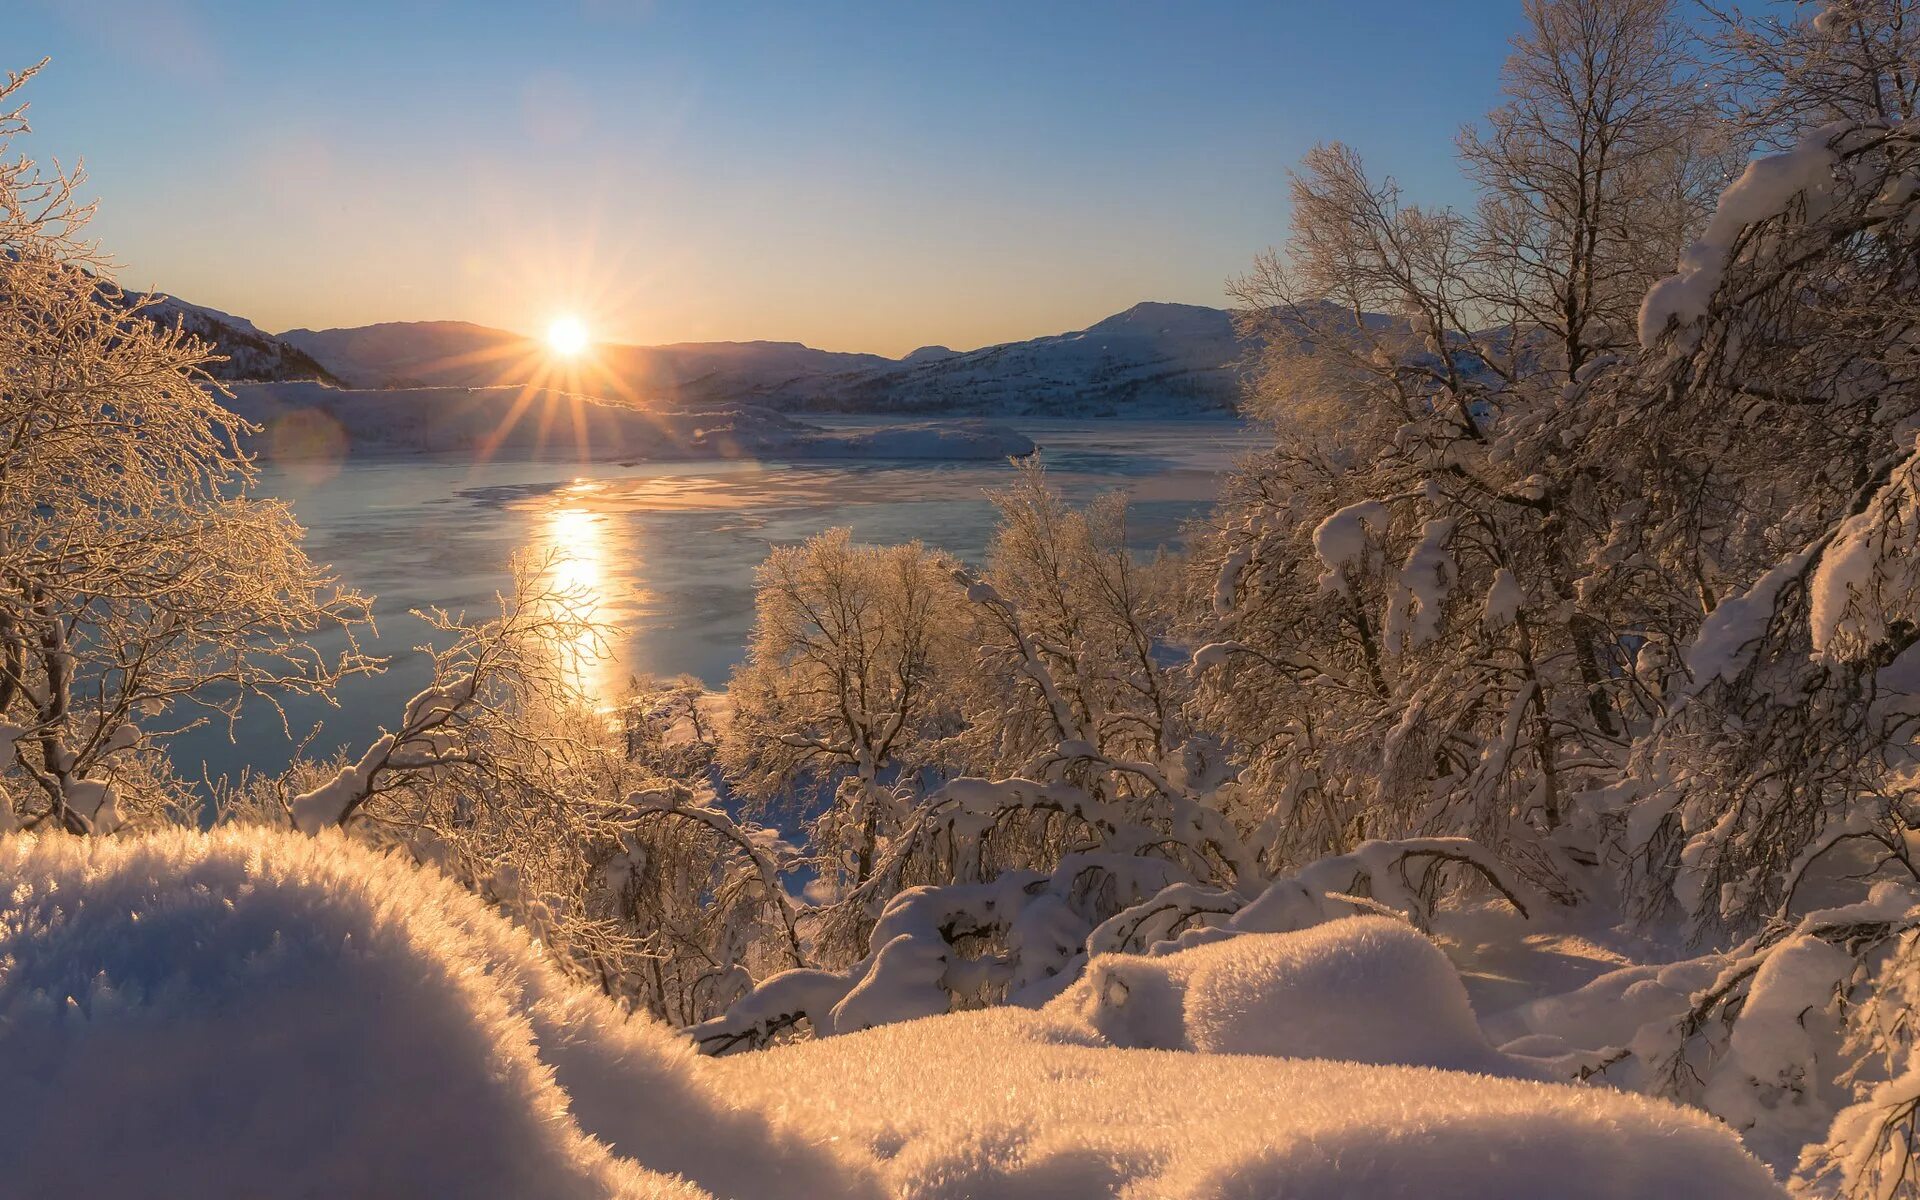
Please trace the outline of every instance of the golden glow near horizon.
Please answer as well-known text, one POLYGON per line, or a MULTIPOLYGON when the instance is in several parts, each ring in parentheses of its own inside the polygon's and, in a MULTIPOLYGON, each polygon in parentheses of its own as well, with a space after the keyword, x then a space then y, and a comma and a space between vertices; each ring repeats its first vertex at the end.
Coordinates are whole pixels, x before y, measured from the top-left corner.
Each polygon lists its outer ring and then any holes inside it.
POLYGON ((588 347, 590 340, 589 332, 585 324, 577 317, 564 315, 555 318, 549 326, 547 333, 547 344, 554 353, 562 357, 571 358, 581 353, 588 347))

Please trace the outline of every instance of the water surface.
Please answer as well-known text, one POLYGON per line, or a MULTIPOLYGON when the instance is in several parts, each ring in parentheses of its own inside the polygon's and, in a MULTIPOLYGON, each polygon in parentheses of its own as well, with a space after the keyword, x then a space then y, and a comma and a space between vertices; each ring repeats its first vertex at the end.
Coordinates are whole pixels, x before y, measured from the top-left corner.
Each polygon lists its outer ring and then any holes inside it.
MULTIPOLYGON (((475 462, 466 457, 355 458, 317 477, 310 469, 265 468, 261 491, 290 501, 308 533, 308 551, 349 585, 374 595, 379 637, 362 640, 394 661, 388 673, 346 683, 337 709, 306 701, 287 704, 293 741, 264 705, 245 717, 234 742, 223 727, 187 735, 175 759, 184 766, 204 760, 211 774, 283 767, 297 741, 321 723, 313 751, 366 744, 428 678, 425 657, 411 650, 433 632, 407 611, 434 605, 478 616, 494 611, 514 554, 556 548, 567 555, 562 578, 594 596, 599 617, 614 628, 610 657, 587 667, 595 685, 610 691, 631 674, 692 674, 717 687, 742 657, 753 614, 752 575, 771 545, 795 543, 828 528, 847 525, 861 541, 885 543, 918 539, 977 563, 993 530, 989 492, 1010 482, 1014 468, 1004 461, 950 463, 883 461, 617 463, 475 462)), ((1132 496, 1131 541, 1142 552, 1179 544, 1183 525, 1213 502, 1221 474, 1254 440, 1240 425, 1225 421, 1015 421, 1010 422, 1041 446, 1050 479, 1076 501, 1119 487, 1132 496)), ((847 427, 882 423, 869 418, 831 418, 818 423, 847 427)))

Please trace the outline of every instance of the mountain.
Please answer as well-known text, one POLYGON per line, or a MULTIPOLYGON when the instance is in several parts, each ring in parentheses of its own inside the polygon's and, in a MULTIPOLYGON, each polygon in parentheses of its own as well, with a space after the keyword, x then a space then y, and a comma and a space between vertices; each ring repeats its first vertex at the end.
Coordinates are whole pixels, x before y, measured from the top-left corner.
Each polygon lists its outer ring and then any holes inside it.
POLYGON ((577 378, 559 370, 542 341, 504 330, 454 321, 403 322, 269 335, 245 319, 173 298, 161 298, 148 311, 155 320, 179 323, 216 346, 229 360, 214 367, 216 377, 230 381, 286 382, 308 380, 363 390, 434 387, 559 386, 618 402, 668 409, 745 403, 787 412, 1079 416, 1175 416, 1233 411, 1240 396, 1242 362, 1251 351, 1224 310, 1187 304, 1144 302, 1084 329, 965 351, 924 346, 901 358, 820 350, 794 342, 709 342, 646 346, 602 344, 577 378))
POLYGON ((1080 330, 958 353, 931 346, 878 369, 793 380, 752 396, 776 408, 810 411, 953 412, 1073 416, 1122 414, 1140 416, 1232 411, 1239 398, 1241 377, 1238 364, 1252 348, 1236 335, 1228 312, 1203 306, 1146 302, 1080 330))
POLYGON ((333 384, 343 382, 301 348, 265 332, 243 318, 166 296, 153 296, 144 312, 149 319, 166 326, 181 325, 186 331, 215 346, 226 361, 208 365, 209 373, 220 380, 276 382, 311 381, 333 384))
MULTIPOLYGON (((357 387, 520 386, 544 380, 554 365, 542 342, 515 333, 461 322, 406 322, 317 331, 296 328, 281 337, 326 364, 338 377, 357 387)), ((881 356, 816 350, 795 342, 678 343, 661 346, 602 345, 595 349, 592 376, 603 375, 619 383, 608 389, 652 405, 737 400, 808 377, 872 370, 892 363, 881 356)))
MULTIPOLYGON (((1236 336, 1228 312, 1201 306, 1150 302, 1137 305, 1086 329, 961 352, 938 346, 923 347, 900 359, 818 350, 793 342, 717 342, 646 346, 602 345, 595 350, 595 372, 608 381, 595 392, 661 406, 745 402, 793 412, 943 413, 1057 415, 1179 415, 1233 410, 1240 391, 1239 363, 1250 347, 1236 336)), ((280 337, 350 386, 382 388, 436 386, 479 387, 550 382, 552 362, 539 341, 506 331, 458 322, 411 322, 342 329, 289 331, 280 337)))
POLYGON ((301 328, 282 333, 281 339, 323 363, 341 381, 355 388, 390 388, 432 386, 474 387, 525 381, 496 379, 498 364, 531 351, 532 343, 523 336, 466 322, 432 321, 379 324, 355 328, 317 331, 301 328))

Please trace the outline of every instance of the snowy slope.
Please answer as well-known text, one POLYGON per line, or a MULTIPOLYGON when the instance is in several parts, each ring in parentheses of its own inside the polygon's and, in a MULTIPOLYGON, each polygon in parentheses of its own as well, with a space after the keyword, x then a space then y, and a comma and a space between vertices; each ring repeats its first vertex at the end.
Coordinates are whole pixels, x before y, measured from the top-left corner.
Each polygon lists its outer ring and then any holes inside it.
POLYGON ((956 1197, 1068 1200, 1115 1196, 1131 1200, 1351 1200, 1359 1196, 1459 1200, 1619 1200, 1625 1197, 1776 1197, 1783 1194, 1725 1128, 1702 1114, 1604 1089, 1545 1084, 1427 1068, 1364 1065, 1330 1060, 1120 1049, 1072 1042, 1029 1011, 997 1008, 935 1017, 717 1061, 714 1073, 723 1090, 758 1108, 796 1107, 788 1097, 804 1096, 807 1122, 873 1157, 891 1194, 921 1200, 956 1197))
MULTIPOLYGON (((725 1060, 698 1059, 684 1041, 563 980, 525 935, 440 877, 340 838, 235 829, 107 839, 14 835, 0 839, 0 1050, 0 1180, 18 1196, 327 1196, 869 1198, 1009 1198, 1466 1197, 1778 1196, 1769 1176, 1721 1125, 1698 1113, 1620 1093, 1419 1067, 1184 1051, 1116 1049, 1070 1012, 999 1009, 937 1017, 725 1060)), ((1315 985, 1329 1010, 1403 975, 1412 942, 1363 938, 1365 921, 1289 947, 1289 935, 1238 938, 1191 961, 1187 989, 1210 993, 1203 1023, 1216 1044, 1249 1048, 1305 994, 1287 989, 1288 963, 1348 962, 1315 985)), ((1348 1027, 1377 1021, 1396 998, 1383 992, 1348 1027)), ((1436 1048, 1459 1040, 1442 1019, 1425 1025, 1436 1048)))
POLYGON ((210 365, 209 371, 215 378, 228 381, 289 381, 314 380, 339 383, 339 379, 299 347, 263 331, 243 318, 169 297, 160 297, 144 311, 149 319, 166 326, 177 324, 214 346, 227 361, 210 365))
POLYGON ((763 398, 776 406, 804 410, 890 411, 951 411, 1053 415, 1174 415, 1231 410, 1238 400, 1239 362, 1249 348, 1234 333, 1230 315, 1223 310, 1183 304, 1143 303, 1083 330, 956 353, 926 347, 883 369, 796 381, 765 393, 763 398))

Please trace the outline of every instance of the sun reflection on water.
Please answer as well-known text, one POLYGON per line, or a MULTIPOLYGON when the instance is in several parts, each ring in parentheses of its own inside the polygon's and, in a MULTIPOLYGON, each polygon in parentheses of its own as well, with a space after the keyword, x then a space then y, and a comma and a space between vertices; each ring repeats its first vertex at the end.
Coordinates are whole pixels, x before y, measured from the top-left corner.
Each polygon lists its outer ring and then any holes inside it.
MULTIPOLYGON (((554 555, 551 581, 555 589, 580 606, 582 615, 601 625, 612 625, 622 610, 621 597, 612 575, 612 552, 607 534, 607 515, 565 500, 595 489, 598 485, 576 485, 564 492, 561 505, 548 511, 539 534, 543 548, 554 555)), ((618 661, 607 642, 617 629, 587 630, 557 646, 563 667, 587 695, 599 701, 610 699, 619 681, 618 661)))

